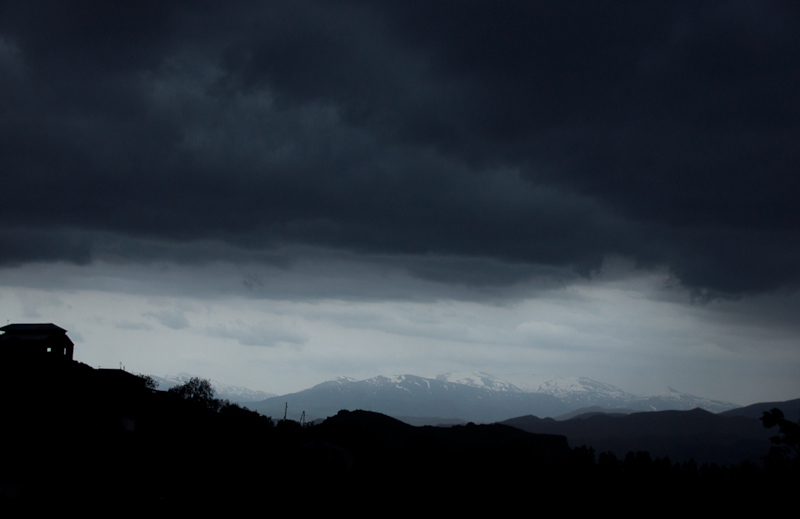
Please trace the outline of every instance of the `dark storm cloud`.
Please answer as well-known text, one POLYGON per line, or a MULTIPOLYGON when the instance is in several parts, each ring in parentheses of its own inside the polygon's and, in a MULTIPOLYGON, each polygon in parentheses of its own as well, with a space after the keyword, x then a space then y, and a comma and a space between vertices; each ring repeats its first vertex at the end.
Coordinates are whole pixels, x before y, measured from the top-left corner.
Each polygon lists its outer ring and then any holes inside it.
POLYGON ((408 270, 424 278, 472 284, 500 284, 555 267, 591 274, 611 255, 622 255, 644 266, 664 266, 698 294, 737 294, 797 285, 800 260, 799 77, 798 7, 790 2, 662 2, 600 3, 302 1, 183 5, 175 2, 125 3, 3 2, 0 9, 0 166, 5 196, 0 211, 3 232, 16 245, 2 250, 2 264, 47 260, 86 261, 108 252, 109 235, 127 244, 115 252, 131 261, 184 246, 202 258, 239 257, 196 244, 212 244, 267 257, 282 247, 307 245, 409 259, 408 270), (450 258, 426 268, 424 257, 450 258))

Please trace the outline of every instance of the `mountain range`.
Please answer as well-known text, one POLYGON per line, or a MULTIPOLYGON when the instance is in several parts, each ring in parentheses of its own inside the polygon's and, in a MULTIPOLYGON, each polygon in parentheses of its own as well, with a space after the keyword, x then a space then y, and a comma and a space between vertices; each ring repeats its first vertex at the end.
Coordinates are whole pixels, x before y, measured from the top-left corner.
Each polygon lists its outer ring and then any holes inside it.
MULTIPOLYGON (((587 446, 598 453, 608 453, 622 459, 635 451, 681 463, 689 462, 733 465, 743 461, 760 465, 770 446, 769 438, 775 433, 765 428, 759 419, 764 412, 777 407, 793 420, 800 415, 800 400, 762 403, 744 407, 682 393, 671 388, 661 395, 644 396, 632 394, 612 385, 583 377, 552 379, 533 384, 515 384, 485 373, 446 373, 430 379, 413 375, 379 376, 364 380, 341 377, 299 392, 246 403, 246 407, 277 419, 286 418, 297 421, 303 413, 306 421, 311 422, 357 410, 387 415, 410 425, 457 425, 469 422, 499 423, 539 435, 564 438, 571 447, 587 446)), ((213 382, 217 397, 232 400, 260 394, 246 389, 213 382)), ((160 378, 168 384, 183 383, 192 377, 186 372, 177 376, 160 378)))
POLYGON ((276 418, 298 419, 304 411, 307 421, 335 415, 341 409, 377 411, 418 425, 460 422, 489 423, 526 415, 542 417, 562 417, 585 408, 601 408, 627 414, 640 411, 683 410, 699 408, 716 413, 736 408, 736 404, 707 399, 679 392, 671 388, 663 395, 647 396, 634 395, 614 386, 584 377, 569 379, 554 379, 541 384, 533 390, 524 390, 514 384, 485 373, 448 373, 429 378, 412 375, 378 376, 363 381, 344 377, 328 381, 299 392, 248 403, 247 407, 276 418))

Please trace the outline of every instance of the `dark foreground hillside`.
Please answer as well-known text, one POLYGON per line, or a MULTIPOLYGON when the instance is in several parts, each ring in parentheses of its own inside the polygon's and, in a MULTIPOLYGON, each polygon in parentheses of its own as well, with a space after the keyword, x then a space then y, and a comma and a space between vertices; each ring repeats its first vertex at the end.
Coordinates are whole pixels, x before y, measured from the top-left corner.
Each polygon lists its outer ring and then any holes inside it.
POLYGON ((761 466, 764 454, 770 450, 769 438, 776 433, 765 428, 759 419, 740 416, 727 416, 697 409, 689 411, 665 411, 634 413, 627 415, 614 415, 602 413, 591 413, 561 421, 525 416, 501 422, 532 433, 564 435, 572 446, 588 445, 598 452, 610 452, 622 458, 630 451, 648 451, 653 457, 669 458, 674 462, 686 462, 692 460, 701 464, 735 465, 745 461, 761 466))
POLYGON ((134 511, 184 514, 191 511, 270 512, 286 505, 299 512, 341 510, 364 513, 404 510, 446 513, 474 511, 512 511, 521 506, 555 503, 572 508, 594 507, 614 496, 615 501, 670 498, 662 506, 725 507, 729 499, 757 501, 771 494, 783 495, 798 482, 792 470, 766 470, 749 463, 731 467, 701 466, 693 462, 675 463, 640 452, 618 457, 584 448, 570 449, 564 435, 532 434, 506 425, 468 425, 449 428, 413 427, 383 415, 362 411, 342 412, 311 428, 292 422, 277 422, 229 403, 148 389, 145 380, 120 370, 96 370, 76 362, 31 367, 5 366, 2 371, 4 448, 5 454, 0 471, 0 491, 6 507, 134 511))

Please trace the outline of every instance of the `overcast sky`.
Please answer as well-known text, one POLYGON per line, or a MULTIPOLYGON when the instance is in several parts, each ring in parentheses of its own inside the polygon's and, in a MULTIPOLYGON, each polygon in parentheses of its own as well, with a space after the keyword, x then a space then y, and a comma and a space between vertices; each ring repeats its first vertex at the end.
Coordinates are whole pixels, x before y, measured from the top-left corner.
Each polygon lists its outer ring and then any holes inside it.
POLYGON ((503 377, 587 376, 637 393, 677 390, 743 404, 800 397, 800 73, 800 5, 789 1, 541 2, 325 0, 206 2, 0 1, 0 309, 7 322, 52 322, 68 329, 78 361, 163 376, 183 371, 278 394, 298 390, 339 375, 358 378, 407 373, 429 376, 449 371, 484 371, 503 377))

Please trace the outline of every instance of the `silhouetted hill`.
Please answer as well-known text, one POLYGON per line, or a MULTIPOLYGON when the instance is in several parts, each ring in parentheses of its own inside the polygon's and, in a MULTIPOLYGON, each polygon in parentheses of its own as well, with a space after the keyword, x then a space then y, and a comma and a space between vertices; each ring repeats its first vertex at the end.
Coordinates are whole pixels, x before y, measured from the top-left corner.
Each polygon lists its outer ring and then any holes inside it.
MULTIPOLYGON (((0 471, 0 496, 30 509, 56 503, 60 510, 124 506, 135 512, 191 513, 224 510, 228 513, 251 512, 253 496, 273 495, 286 501, 303 502, 304 510, 320 512, 350 495, 347 510, 374 513, 376 504, 403 502, 409 511, 435 508, 436 514, 473 512, 477 503, 493 511, 529 498, 532 488, 544 498, 578 494, 592 503, 622 488, 639 494, 655 488, 670 495, 674 506, 685 506, 701 496, 743 497, 742 489, 762 495, 780 485, 792 485, 797 476, 779 467, 771 472, 752 465, 706 469, 684 459, 736 464, 764 454, 770 445, 765 439, 774 433, 753 418, 718 416, 701 410, 640 413, 617 417, 592 412, 564 422, 527 416, 499 424, 415 427, 381 413, 366 411, 340 411, 318 425, 304 427, 293 421, 273 422, 265 416, 211 398, 194 399, 186 394, 148 389, 144 379, 121 370, 97 370, 75 361, 0 364, 0 388, 8 398, 3 411, 5 452, 0 471), (40 376, 39 385, 22 384, 40 376)), ((420 386, 424 381, 404 380, 420 386)))
MULTIPOLYGON (((0 390, 5 397, 2 440, 6 454, 0 467, 0 496, 10 496, 29 507, 57 504, 65 510, 125 504, 128 510, 147 509, 168 504, 184 506, 207 487, 197 488, 197 480, 180 477, 166 477, 161 473, 164 466, 174 473, 208 474, 208 470, 234 474, 242 469, 241 459, 246 455, 253 462, 266 464, 269 460, 265 456, 276 447, 269 446, 253 453, 249 445, 265 440, 273 428, 270 419, 234 406, 223 406, 214 410, 200 407, 175 395, 146 388, 145 379, 121 370, 95 369, 74 360, 56 363, 22 362, 0 364, 0 390)), ((235 488, 224 481, 214 483, 217 489, 227 492, 235 488)), ((246 480, 234 486, 246 489, 246 480)))
POLYGON ((787 418, 797 421, 800 417, 800 399, 778 402, 770 402, 758 403, 743 407, 734 409, 720 413, 720 415, 732 417, 737 416, 757 419, 761 417, 763 413, 771 410, 777 408, 781 409, 787 418))
POLYGON ((673 461, 686 461, 693 459, 698 462, 712 462, 722 464, 735 464, 747 459, 757 464, 769 448, 768 438, 772 435, 757 419, 716 415, 700 409, 688 411, 666 411, 620 415, 597 413, 579 416, 566 421, 544 420, 529 415, 501 422, 530 432, 565 435, 571 446, 587 445, 599 452, 611 451, 618 456, 624 456, 627 452, 641 450, 650 452, 653 456, 668 457, 673 461))
POLYGON ((309 430, 307 447, 349 466, 348 481, 358 481, 356 487, 362 493, 380 500, 414 502, 423 507, 441 506, 440 513, 466 512, 476 503, 487 504, 486 498, 499 499, 501 504, 525 495, 531 485, 541 487, 557 485, 559 470, 568 471, 572 454, 563 436, 533 434, 500 424, 478 425, 471 424, 451 427, 414 427, 384 415, 366 411, 342 411, 309 430))
POLYGON ((568 448, 565 437, 551 434, 531 434, 520 429, 501 424, 490 424, 480 425, 470 424, 447 427, 439 427, 429 426, 415 427, 398 420, 379 413, 364 411, 343 411, 331 417, 315 428, 315 432, 321 432, 325 434, 338 428, 348 428, 355 424, 360 429, 369 431, 383 443, 396 447, 424 436, 435 438, 447 448, 454 451, 479 446, 499 446, 505 443, 516 442, 534 448, 556 453, 566 454, 568 448))

